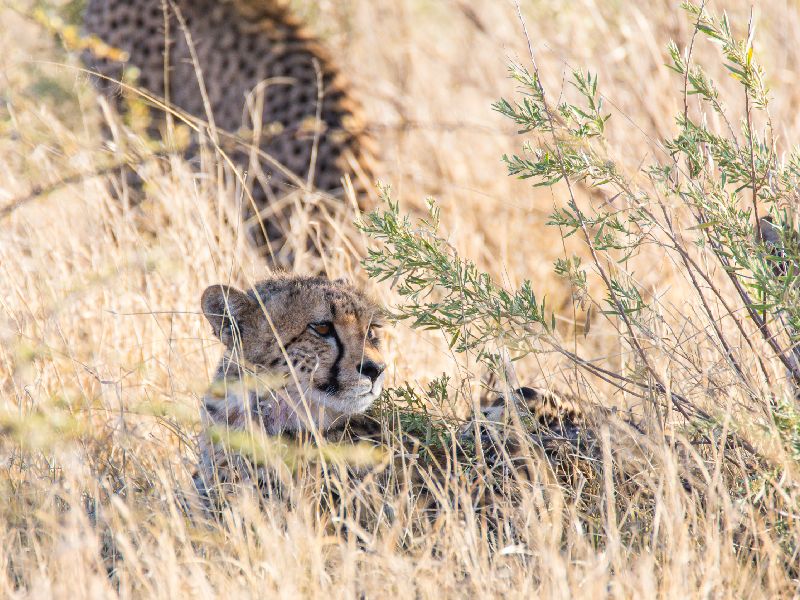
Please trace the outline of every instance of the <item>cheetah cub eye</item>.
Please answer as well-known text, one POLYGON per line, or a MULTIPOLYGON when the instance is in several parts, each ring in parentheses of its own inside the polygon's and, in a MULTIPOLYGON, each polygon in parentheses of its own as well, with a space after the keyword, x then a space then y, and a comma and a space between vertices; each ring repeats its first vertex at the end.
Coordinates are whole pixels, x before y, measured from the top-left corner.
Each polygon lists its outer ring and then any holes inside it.
POLYGON ((334 334, 334 329, 333 324, 329 321, 323 321, 325 322, 311 323, 309 326, 310 329, 317 334, 322 337, 328 337, 334 334))

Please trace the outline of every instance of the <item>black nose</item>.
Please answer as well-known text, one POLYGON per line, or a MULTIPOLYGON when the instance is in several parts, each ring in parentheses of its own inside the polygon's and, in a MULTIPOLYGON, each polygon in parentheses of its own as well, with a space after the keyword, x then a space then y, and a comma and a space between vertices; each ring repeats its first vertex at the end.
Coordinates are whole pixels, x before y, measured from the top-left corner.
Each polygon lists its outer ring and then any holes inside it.
POLYGON ((371 360, 363 360, 359 367, 359 373, 369 378, 373 384, 385 369, 386 365, 383 363, 377 363, 371 360))

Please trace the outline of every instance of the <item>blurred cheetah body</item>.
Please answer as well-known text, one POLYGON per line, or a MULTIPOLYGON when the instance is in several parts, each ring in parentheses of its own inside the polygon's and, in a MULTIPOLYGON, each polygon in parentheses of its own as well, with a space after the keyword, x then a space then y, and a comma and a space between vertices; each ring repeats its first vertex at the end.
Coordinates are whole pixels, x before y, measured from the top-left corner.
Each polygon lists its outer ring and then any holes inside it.
MULTIPOLYGON (((85 63, 99 74, 99 87, 118 98, 125 67, 135 66, 138 73, 136 84, 183 113, 209 123, 208 133, 215 134, 239 171, 246 171, 246 183, 256 206, 246 200, 244 218, 251 224, 249 233, 264 250, 269 241, 277 252, 290 216, 292 202, 284 200, 295 191, 311 187, 335 196, 343 196, 342 178, 350 175, 362 201, 368 188, 372 161, 371 141, 365 133, 358 106, 341 74, 321 47, 280 0, 179 0, 171 3, 160 0, 89 0, 84 19, 85 30, 128 54, 127 64, 85 54, 85 63)), ((194 142, 186 153, 197 152, 194 142)), ((156 123, 164 123, 163 115, 157 115, 156 123)))

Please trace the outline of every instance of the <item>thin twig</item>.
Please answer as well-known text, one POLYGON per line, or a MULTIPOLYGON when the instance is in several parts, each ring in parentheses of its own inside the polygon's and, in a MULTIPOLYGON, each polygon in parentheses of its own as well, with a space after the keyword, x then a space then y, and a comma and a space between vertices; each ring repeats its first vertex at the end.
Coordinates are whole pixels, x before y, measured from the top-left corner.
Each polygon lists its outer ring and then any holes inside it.
POLYGON ((128 166, 131 160, 125 159, 96 170, 75 173, 61 178, 55 182, 47 184, 40 184, 35 186, 26 194, 20 197, 13 199, 8 203, 0 208, 0 220, 5 218, 18 209, 32 201, 40 197, 51 193, 64 187, 87 180, 108 175, 119 169, 128 166))
MULTIPOLYGON (((752 202, 754 217, 754 226, 757 242, 761 244, 760 222, 758 208, 758 184, 756 176, 754 149, 752 122, 752 114, 749 96, 749 88, 744 85, 745 97, 745 106, 748 135, 751 176, 752 202)), ((750 16, 748 26, 748 40, 750 40, 752 35, 753 19, 753 7, 751 4, 750 16)))

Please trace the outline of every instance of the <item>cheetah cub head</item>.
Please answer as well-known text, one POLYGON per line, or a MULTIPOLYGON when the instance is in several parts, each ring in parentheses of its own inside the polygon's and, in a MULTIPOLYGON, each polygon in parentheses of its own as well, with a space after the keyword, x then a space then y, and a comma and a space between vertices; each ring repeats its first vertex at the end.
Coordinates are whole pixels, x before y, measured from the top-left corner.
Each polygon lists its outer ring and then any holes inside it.
POLYGON ((282 389, 268 393, 250 391, 248 399, 228 395, 204 398, 205 412, 213 420, 225 419, 228 424, 240 425, 250 418, 271 433, 316 427, 324 430, 341 417, 365 411, 383 390, 385 364, 379 347, 380 309, 362 293, 342 280, 333 281, 319 277, 279 276, 257 284, 252 290, 244 292, 229 286, 215 285, 206 289, 201 299, 202 309, 214 333, 227 348, 214 379, 222 382, 242 378, 243 374, 266 373, 283 376, 284 383, 282 389))

